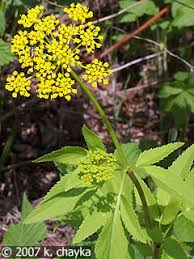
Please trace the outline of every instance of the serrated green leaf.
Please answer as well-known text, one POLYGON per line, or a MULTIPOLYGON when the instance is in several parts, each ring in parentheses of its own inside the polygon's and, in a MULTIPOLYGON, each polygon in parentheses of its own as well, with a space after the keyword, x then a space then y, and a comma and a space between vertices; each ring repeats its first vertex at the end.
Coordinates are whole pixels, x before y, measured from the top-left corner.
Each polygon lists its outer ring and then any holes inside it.
POLYGON ((151 165, 157 163, 162 160, 174 151, 182 146, 185 143, 179 142, 175 142, 177 143, 172 143, 159 147, 158 147, 144 151, 145 152, 141 153, 137 161, 136 166, 142 166, 151 165))
POLYGON ((108 218, 106 223, 96 243, 95 250, 95 252, 97 259, 126 259, 128 254, 128 241, 123 228, 119 212, 118 210, 117 213, 116 213, 109 218, 108 218))
POLYGON ((194 206, 194 202, 193 198, 194 194, 194 190, 187 184, 184 182, 180 176, 172 174, 171 171, 165 169, 158 166, 148 166, 144 168, 148 175, 150 175, 155 181, 156 179, 156 184, 161 188, 162 188, 173 195, 178 199, 178 197, 184 200, 184 202, 190 204, 193 208, 194 206))
POLYGON ((16 58, 14 54, 12 53, 11 52, 10 43, 4 42, 1 38, 0 40, 0 66, 3 66, 9 63, 14 61, 16 58))
POLYGON ((27 225, 23 223, 23 222, 33 209, 31 205, 28 201, 26 195, 24 195, 22 205, 21 219, 21 223, 15 225, 13 224, 9 225, 8 229, 3 238, 3 243, 8 246, 33 246, 39 244, 39 241, 41 241, 46 237, 47 233, 46 226, 42 223, 31 224, 27 225))
POLYGON ((120 209, 121 213, 121 217, 124 224, 129 233, 132 235, 135 240, 140 241, 143 243, 147 243, 150 239, 148 235, 145 230, 141 227, 134 209, 133 210, 132 204, 131 204, 127 201, 125 197, 122 197, 121 200, 121 205, 120 209))
POLYGON ((76 146, 67 146, 55 151, 54 151, 39 158, 33 161, 33 162, 38 163, 43 162, 47 162, 49 161, 62 163, 67 164, 78 164, 80 160, 84 158, 87 155, 87 151, 84 149, 80 147, 76 146))
POLYGON ((62 216, 72 211, 78 201, 85 192, 87 188, 75 188, 77 189, 73 189, 66 192, 60 193, 54 196, 50 199, 45 201, 45 200, 36 207, 28 216, 24 221, 27 224, 29 224, 49 219, 56 218, 60 216, 62 216))
POLYGON ((186 216, 180 215, 176 220, 174 224, 174 231, 176 235, 177 238, 182 242, 194 242, 194 222, 185 217, 186 216))
POLYGON ((178 175, 184 179, 190 171, 194 158, 194 144, 188 148, 180 155, 179 156, 168 169, 173 173, 173 174, 178 175))
POLYGON ((15 225, 11 224, 8 228, 7 232, 5 234, 3 239, 3 243, 8 246, 31 246, 39 244, 39 241, 41 241, 46 237, 47 233, 46 228, 42 226, 43 225, 38 223, 36 224, 28 224, 30 225, 23 224, 19 224, 15 225))
POLYGON ((163 244, 163 247, 168 256, 172 257, 174 259, 188 259, 188 258, 180 243, 177 240, 173 238, 169 238, 165 239, 165 240, 163 244))
POLYGON ((96 232, 100 227, 104 225, 106 221, 109 214, 107 213, 95 212, 92 214, 87 216, 84 220, 76 233, 75 238, 74 236, 73 243, 75 244, 80 242, 84 240, 88 237, 96 232))
POLYGON ((86 142, 87 146, 89 150, 102 149, 102 150, 106 151, 106 149, 103 143, 100 139, 94 132, 90 130, 84 125, 82 128, 82 133, 86 142))
POLYGON ((79 169, 76 169, 76 170, 62 177, 61 178, 49 191, 44 198, 42 202, 43 203, 51 199, 55 196, 61 193, 66 192, 76 187, 80 187, 81 184, 79 179, 78 172, 79 174, 79 169))

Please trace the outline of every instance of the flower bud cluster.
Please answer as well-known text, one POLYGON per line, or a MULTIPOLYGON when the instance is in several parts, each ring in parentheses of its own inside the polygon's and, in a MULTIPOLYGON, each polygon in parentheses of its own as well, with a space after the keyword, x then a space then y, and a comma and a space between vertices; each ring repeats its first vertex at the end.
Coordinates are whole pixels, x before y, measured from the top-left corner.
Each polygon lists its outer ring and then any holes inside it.
POLYGON ((81 161, 79 165, 80 171, 80 179, 84 184, 88 186, 100 183, 111 179, 114 172, 116 168, 116 161, 113 155, 113 154, 105 152, 106 151, 99 149, 97 149, 92 151, 88 151, 87 156, 81 161))

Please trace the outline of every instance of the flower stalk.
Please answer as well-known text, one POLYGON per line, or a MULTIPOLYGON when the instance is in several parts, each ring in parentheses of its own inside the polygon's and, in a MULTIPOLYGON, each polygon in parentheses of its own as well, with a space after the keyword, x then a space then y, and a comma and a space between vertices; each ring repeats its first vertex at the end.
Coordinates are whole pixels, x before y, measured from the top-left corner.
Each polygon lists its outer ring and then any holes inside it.
MULTIPOLYGON (((125 170, 128 166, 128 162, 127 164, 126 158, 121 148, 120 144, 112 126, 105 113, 101 106, 92 93, 88 88, 86 85, 80 78, 75 71, 71 70, 71 74, 74 79, 81 87, 100 115, 103 121, 104 122, 113 142, 116 148, 125 170)), ((128 174, 130 178, 134 184, 139 194, 142 204, 143 209, 144 211, 145 223, 150 230, 152 227, 152 221, 149 213, 149 209, 147 203, 143 190, 138 180, 135 175, 131 170, 128 174)))

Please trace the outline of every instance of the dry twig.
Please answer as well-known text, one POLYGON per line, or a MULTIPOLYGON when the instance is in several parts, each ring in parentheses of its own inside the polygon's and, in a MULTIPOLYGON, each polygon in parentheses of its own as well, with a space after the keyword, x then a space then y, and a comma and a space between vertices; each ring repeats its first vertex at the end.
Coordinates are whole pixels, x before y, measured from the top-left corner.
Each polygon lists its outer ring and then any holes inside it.
MULTIPOLYGON (((172 56, 177 59, 184 63, 185 65, 189 67, 191 72, 193 72, 194 70, 194 66, 187 61, 181 57, 179 55, 175 54, 168 49, 164 47, 162 49, 171 56, 172 56)), ((142 40, 153 44, 159 47, 160 48, 161 48, 161 44, 155 41, 150 39, 144 38, 138 36, 134 36, 134 38, 142 40)))
POLYGON ((125 36, 125 37, 113 45, 102 53, 100 54, 100 58, 102 58, 106 56, 114 50, 119 48, 123 45, 127 43, 130 39, 134 38, 134 36, 138 35, 140 33, 145 30, 149 27, 157 20, 165 14, 169 12, 169 6, 166 6, 158 13, 146 22, 141 26, 134 31, 125 36))
POLYGON ((120 71, 133 65, 141 62, 147 60, 152 59, 161 55, 161 53, 162 55, 164 51, 162 51, 160 52, 148 55, 144 57, 139 58, 135 60, 129 62, 121 66, 119 66, 115 68, 112 69, 113 73, 116 72, 120 71))

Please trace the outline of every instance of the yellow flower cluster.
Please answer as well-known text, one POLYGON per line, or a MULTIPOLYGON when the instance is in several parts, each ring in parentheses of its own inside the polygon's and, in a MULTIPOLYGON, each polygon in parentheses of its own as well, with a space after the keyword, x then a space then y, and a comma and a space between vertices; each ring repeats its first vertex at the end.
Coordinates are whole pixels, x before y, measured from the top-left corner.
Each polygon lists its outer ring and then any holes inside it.
POLYGON ((88 186, 102 182, 110 180, 112 177, 112 175, 116 168, 116 161, 113 155, 113 154, 105 152, 106 151, 99 149, 97 149, 93 151, 88 151, 87 156, 81 161, 79 165, 80 171, 80 179, 84 184, 88 186))
POLYGON ((66 100, 69 101, 71 100, 71 95, 69 94, 75 94, 77 93, 77 89, 74 89, 72 86, 76 83, 70 78, 70 74, 69 73, 65 73, 65 75, 61 75, 63 74, 59 72, 57 76, 54 72, 53 74, 49 75, 46 80, 41 78, 40 79, 40 84, 39 82, 37 93, 38 91, 38 97, 48 99, 50 95, 51 99, 53 99, 59 97, 65 97, 66 100))
POLYGON ((30 95, 28 91, 30 90, 30 84, 31 84, 30 80, 26 78, 24 73, 23 72, 19 73, 16 71, 15 70, 12 76, 7 78, 6 90, 7 89, 9 91, 13 91, 12 96, 12 97, 16 98, 18 94, 18 93, 22 96, 29 97, 30 95))
POLYGON ((89 11, 88 7, 80 4, 79 3, 75 5, 73 2, 70 6, 70 8, 66 8, 65 7, 64 12, 67 13, 68 17, 73 20, 77 22, 80 21, 82 24, 85 23, 86 19, 94 17, 93 16, 93 12, 91 11, 89 11))
POLYGON ((109 65, 108 62, 106 62, 104 63, 96 59, 90 64, 86 65, 85 70, 85 72, 82 76, 82 78, 88 82, 88 83, 92 85, 92 87, 97 87, 97 83, 102 83, 106 85, 107 83, 108 85, 108 79, 107 79, 112 73, 113 72, 109 69, 109 65))
POLYGON ((39 21, 39 19, 42 14, 44 10, 44 6, 35 6, 37 7, 28 10, 27 15, 25 15, 23 14, 18 22, 18 24, 20 24, 24 26, 22 27, 29 28, 34 24, 39 21))
POLYGON ((30 80, 37 83, 37 95, 39 98, 52 99, 59 97, 64 97, 68 102, 73 94, 77 94, 77 90, 74 88, 75 82, 71 77, 71 72, 74 67, 80 67, 85 70, 82 78, 95 87, 100 83, 108 84, 107 78, 111 73, 108 63, 103 63, 95 59, 93 63, 84 66, 80 60, 80 55, 82 50, 91 53, 97 48, 101 47, 100 41, 104 38, 99 35, 100 27, 93 25, 91 21, 84 25, 86 19, 93 17, 93 13, 86 6, 79 4, 71 4, 70 8, 65 8, 65 11, 71 19, 77 22, 69 25, 62 24, 53 14, 44 17, 44 6, 38 6, 27 11, 27 15, 22 15, 18 23, 27 29, 21 30, 13 37, 12 42, 11 51, 17 55, 21 68, 25 70, 26 78, 23 72, 19 74, 16 70, 11 77, 7 78, 7 84, 6 89, 12 92, 15 98, 18 94, 28 97, 30 88, 30 80), (18 84, 19 77, 21 80, 21 88, 18 84))

